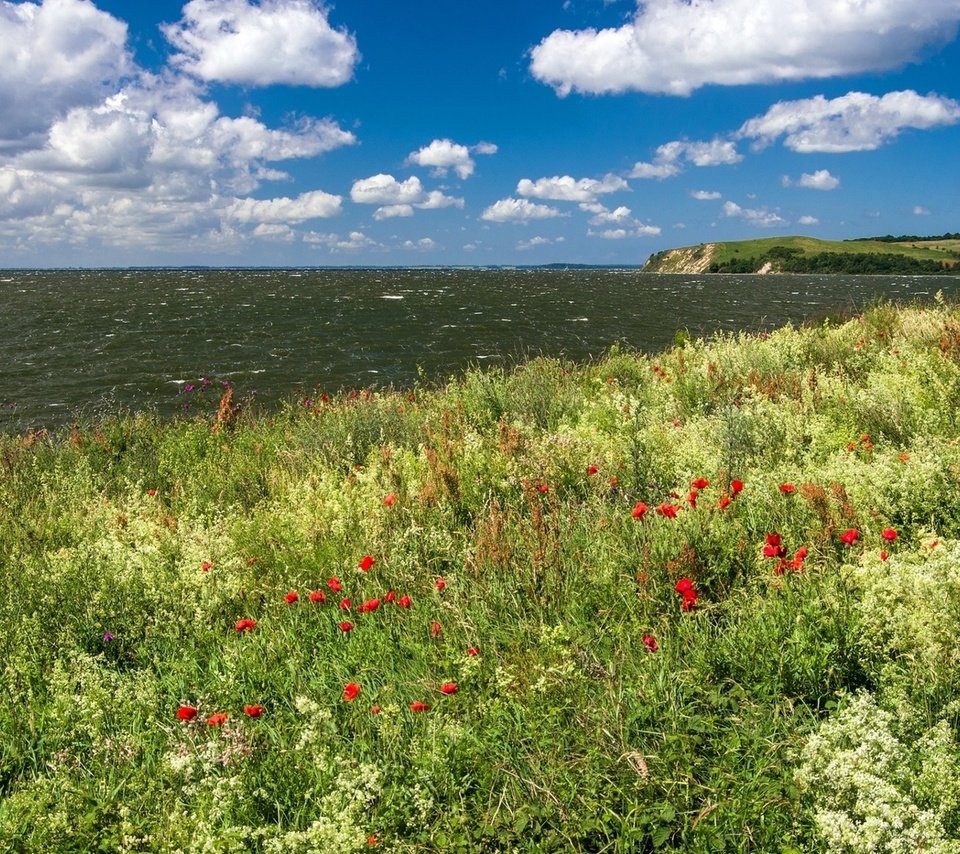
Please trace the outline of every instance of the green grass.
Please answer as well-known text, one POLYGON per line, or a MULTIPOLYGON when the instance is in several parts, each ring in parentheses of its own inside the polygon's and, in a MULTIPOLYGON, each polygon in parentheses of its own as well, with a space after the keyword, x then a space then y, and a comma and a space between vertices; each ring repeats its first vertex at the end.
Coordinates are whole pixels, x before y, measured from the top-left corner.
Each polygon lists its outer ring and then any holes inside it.
POLYGON ((807 257, 822 253, 857 254, 896 254, 919 260, 928 260, 954 262, 960 259, 960 240, 938 240, 897 243, 871 240, 839 241, 824 240, 802 236, 779 236, 775 237, 704 244, 702 250, 698 251, 698 247, 687 247, 672 251, 680 254, 673 256, 668 252, 655 256, 645 269, 664 272, 676 271, 677 258, 683 258, 682 264, 695 263, 699 258, 708 257, 710 263, 722 265, 736 260, 762 258, 772 249, 778 247, 797 250, 807 257))
POLYGON ((0 437, 0 851, 342 851, 839 852, 960 851, 960 310, 941 303, 907 308, 879 305, 852 321, 690 342, 652 357, 617 349, 588 366, 536 358, 513 371, 473 371, 440 387, 349 395, 239 417, 215 430, 213 416, 167 422, 148 416, 113 419, 63 433, 0 437), (685 609, 675 586, 683 578, 698 592, 685 609))

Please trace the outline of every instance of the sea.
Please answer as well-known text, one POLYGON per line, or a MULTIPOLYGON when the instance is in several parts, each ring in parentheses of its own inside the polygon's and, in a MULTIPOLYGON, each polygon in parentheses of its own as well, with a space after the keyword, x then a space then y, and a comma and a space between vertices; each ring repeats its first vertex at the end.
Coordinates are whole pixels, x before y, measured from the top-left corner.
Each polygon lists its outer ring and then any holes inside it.
POLYGON ((678 335, 706 336, 735 331, 756 332, 855 313, 878 301, 932 301, 939 290, 950 300, 960 295, 960 277, 646 274, 636 269, 450 268, 396 269, 149 269, 0 270, 0 431, 12 432, 62 427, 116 413, 152 412, 171 417, 197 411, 201 400, 232 386, 236 398, 263 408, 347 390, 441 384, 474 368, 509 367, 535 356, 562 357, 579 363, 600 357, 616 344, 649 353, 671 346, 678 335))

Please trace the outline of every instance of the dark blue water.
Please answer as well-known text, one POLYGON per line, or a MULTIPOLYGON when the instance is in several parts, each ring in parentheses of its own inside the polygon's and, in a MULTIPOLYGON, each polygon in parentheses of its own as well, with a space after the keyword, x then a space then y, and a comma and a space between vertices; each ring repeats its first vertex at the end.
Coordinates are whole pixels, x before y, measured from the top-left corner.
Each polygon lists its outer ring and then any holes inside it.
POLYGON ((334 392, 346 387, 411 386, 421 378, 439 381, 472 365, 508 364, 527 356, 545 354, 583 360, 600 355, 616 341, 650 352, 669 345, 680 328, 702 336, 722 330, 764 330, 841 308, 853 311, 881 297, 904 301, 960 292, 960 277, 752 276, 707 276, 642 274, 634 270, 176 270, 0 271, 0 430, 59 425, 117 410, 177 412, 190 404, 189 385, 232 383, 240 397, 256 390, 257 399, 266 403, 291 395, 297 386, 334 392))

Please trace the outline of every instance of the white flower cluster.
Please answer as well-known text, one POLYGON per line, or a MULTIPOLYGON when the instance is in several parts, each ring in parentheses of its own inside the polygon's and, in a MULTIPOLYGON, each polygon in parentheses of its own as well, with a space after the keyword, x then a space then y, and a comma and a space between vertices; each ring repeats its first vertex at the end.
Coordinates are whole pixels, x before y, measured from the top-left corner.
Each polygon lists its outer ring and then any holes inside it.
MULTIPOLYGON (((919 791, 911 773, 912 750, 893 734, 894 716, 877 706, 871 694, 863 693, 851 699, 844 709, 824 722, 803 748, 801 765, 796 774, 797 784, 813 797, 815 822, 830 854, 913 854, 922 850, 926 854, 960 854, 960 840, 948 838, 941 820, 944 811, 937 791, 919 791)), ((943 754, 956 744, 945 743, 942 734, 929 743, 934 747, 939 745, 943 754)))

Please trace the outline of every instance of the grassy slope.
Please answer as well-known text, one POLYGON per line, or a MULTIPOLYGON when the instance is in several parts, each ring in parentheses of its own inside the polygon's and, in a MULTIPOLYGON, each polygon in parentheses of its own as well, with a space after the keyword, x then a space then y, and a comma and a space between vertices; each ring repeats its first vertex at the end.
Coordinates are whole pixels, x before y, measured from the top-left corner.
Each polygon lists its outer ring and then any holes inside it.
POLYGON ((716 247, 711 257, 712 262, 721 263, 738 258, 760 257, 775 245, 800 249, 808 256, 824 252, 849 254, 854 253, 902 254, 918 259, 951 260, 960 258, 960 241, 936 241, 901 243, 889 243, 877 241, 832 241, 800 236, 777 237, 710 244, 716 247))
POLYGON ((95 425, 67 436, 0 436, 0 849, 23 851, 363 851, 372 842, 383 851, 926 851, 956 852, 960 829, 960 574, 960 312, 943 306, 897 311, 883 305, 844 325, 693 342, 652 358, 618 351, 588 367, 536 359, 513 373, 475 372, 443 389, 351 396, 240 420, 216 434, 205 419, 164 423, 145 417, 95 425), (675 587, 687 578, 700 597, 686 610, 675 587), (788 561, 806 546, 805 560, 781 564, 772 534, 779 534, 788 561), (389 590, 411 597, 409 609, 384 599, 389 590), (177 720, 181 705, 199 709, 194 721, 177 720), (357 604, 376 598, 379 608, 360 614, 357 604), (691 480, 707 479, 690 506, 691 480), (677 507, 676 517, 636 505, 677 507), (365 573, 357 566, 365 553, 377 560, 365 573))

